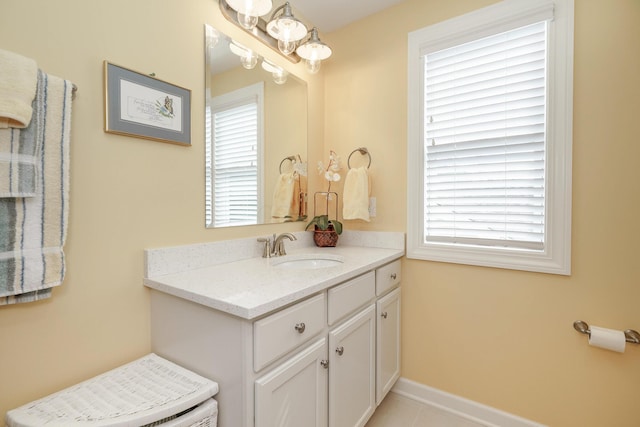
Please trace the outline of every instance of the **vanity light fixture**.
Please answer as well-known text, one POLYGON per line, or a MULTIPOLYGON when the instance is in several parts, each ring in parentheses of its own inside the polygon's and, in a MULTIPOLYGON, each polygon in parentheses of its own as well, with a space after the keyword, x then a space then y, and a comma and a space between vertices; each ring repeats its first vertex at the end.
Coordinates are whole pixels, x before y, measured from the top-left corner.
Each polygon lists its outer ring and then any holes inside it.
POLYGON ((331 48, 319 39, 317 28, 314 27, 308 34, 308 39, 300 44, 300 46, 296 49, 296 53, 302 58, 305 59, 306 68, 309 73, 314 74, 320 70, 321 61, 330 57, 332 53, 331 48))
POLYGON ((307 28, 303 23, 293 16, 290 3, 286 2, 285 4, 277 8, 272 15, 271 19, 266 28, 268 34, 278 41, 278 48, 284 55, 288 55, 294 52, 298 41, 302 40, 307 34, 307 28))
POLYGON ((269 61, 263 58, 262 64, 262 68, 266 71, 271 73, 274 81, 276 84, 280 85, 284 84, 287 80, 288 72, 282 68, 277 66, 269 61))
POLYGON ((252 69, 256 66, 258 59, 258 55, 253 51, 245 47, 234 41, 230 41, 229 48, 231 52, 240 57, 240 61, 242 65, 245 69, 252 69))
MULTIPOLYGON (((302 22, 293 16, 292 7, 288 1, 275 9, 268 22, 257 16, 257 25, 250 28, 242 21, 247 19, 241 11, 247 11, 250 3, 255 5, 251 6, 261 17, 269 13, 262 4, 258 7, 257 2, 262 0, 218 0, 221 12, 226 19, 239 27, 244 28, 247 32, 266 45, 282 54, 285 58, 294 63, 299 62, 301 58, 305 60, 306 70, 312 74, 319 72, 321 61, 329 58, 332 54, 331 48, 319 39, 317 28, 308 29, 302 22), (235 10, 237 14, 232 13, 235 10)), ((248 58, 244 60, 249 66, 252 62, 248 58)), ((265 0, 271 5, 273 0, 265 0)))
POLYGON ((247 30, 251 30, 256 27, 260 16, 268 14, 273 5, 271 0, 227 0, 228 5, 237 12, 237 20, 240 25, 247 30))

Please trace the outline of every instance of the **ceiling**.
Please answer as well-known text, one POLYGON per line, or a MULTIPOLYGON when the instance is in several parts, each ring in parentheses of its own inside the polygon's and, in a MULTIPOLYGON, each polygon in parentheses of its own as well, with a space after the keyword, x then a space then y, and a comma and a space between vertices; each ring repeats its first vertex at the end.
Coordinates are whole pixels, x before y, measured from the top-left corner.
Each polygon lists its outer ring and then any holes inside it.
POLYGON ((332 32, 353 22, 404 1, 402 0, 297 0, 290 0, 293 9, 298 11, 322 33, 332 32))

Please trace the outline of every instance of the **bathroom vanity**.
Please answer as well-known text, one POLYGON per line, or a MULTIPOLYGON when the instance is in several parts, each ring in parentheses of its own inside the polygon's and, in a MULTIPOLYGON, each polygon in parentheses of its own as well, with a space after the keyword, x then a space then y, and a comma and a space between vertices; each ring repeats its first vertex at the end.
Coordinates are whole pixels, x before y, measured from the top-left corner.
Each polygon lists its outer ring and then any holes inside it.
MULTIPOLYGON (((170 256, 164 253, 150 261, 154 254, 147 253, 147 276, 144 283, 151 288, 151 319, 152 351, 219 383, 219 427, 318 426, 363 426, 400 375, 400 292, 402 244, 395 247, 370 247, 366 237, 362 247, 361 235, 354 235, 350 245, 343 244, 335 248, 316 248, 304 243, 305 233, 300 233, 302 243, 286 256, 267 259, 258 256, 163 274, 166 265, 154 270, 153 263, 166 264, 170 256)), ((183 248, 182 253, 194 253, 183 248)))

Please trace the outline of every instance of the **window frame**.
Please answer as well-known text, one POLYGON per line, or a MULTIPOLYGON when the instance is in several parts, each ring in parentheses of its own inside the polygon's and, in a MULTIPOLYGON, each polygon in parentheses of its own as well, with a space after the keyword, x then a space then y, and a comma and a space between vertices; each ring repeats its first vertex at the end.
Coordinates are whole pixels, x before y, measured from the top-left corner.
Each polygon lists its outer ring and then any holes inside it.
POLYGON ((206 228, 228 227, 260 224, 264 214, 264 95, 264 82, 259 82, 209 99, 206 106, 208 118, 207 140, 206 156, 206 191, 205 211, 206 228), (215 186, 213 182, 214 170, 213 130, 209 128, 213 125, 213 117, 216 112, 223 111, 227 109, 251 103, 257 105, 256 117, 257 133, 256 138, 257 162, 256 166, 257 182, 257 206, 255 223, 228 223, 216 225, 216 215, 214 203, 215 197, 215 186))
POLYGON ((571 200, 573 89, 573 0, 507 0, 421 29, 408 34, 408 111, 407 190, 407 258, 558 274, 571 275, 571 200), (424 78, 423 52, 427 49, 438 50, 520 27, 546 18, 551 8, 553 16, 548 25, 547 142, 545 148, 545 245, 543 250, 534 250, 455 244, 424 243, 424 146, 423 96, 424 78))

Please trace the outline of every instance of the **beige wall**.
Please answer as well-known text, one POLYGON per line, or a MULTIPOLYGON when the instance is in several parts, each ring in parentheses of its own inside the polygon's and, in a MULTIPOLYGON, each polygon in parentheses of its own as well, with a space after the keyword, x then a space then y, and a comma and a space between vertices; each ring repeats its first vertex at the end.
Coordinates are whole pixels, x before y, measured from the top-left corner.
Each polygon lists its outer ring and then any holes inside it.
MULTIPOLYGON (((586 337, 572 330, 572 322, 579 319, 614 329, 640 328, 640 283, 637 214, 640 210, 640 168, 636 165, 640 155, 637 133, 640 93, 640 3, 636 0, 576 0, 575 31, 572 276, 568 277, 410 260, 405 260, 403 282, 403 376, 407 378, 553 426, 638 426, 637 404, 640 393, 640 346, 628 345, 624 355, 588 347, 586 337)), ((408 0, 393 8, 329 35, 336 56, 325 66, 326 107, 325 151, 332 147, 345 157, 355 148, 364 144, 372 151, 374 174, 373 195, 377 197, 378 217, 368 225, 347 223, 345 227, 381 230, 406 230, 406 69, 407 33, 493 2, 466 0, 408 0)))
MULTIPOLYGON (((143 248, 194 243, 303 229, 301 224, 208 230, 204 226, 204 59, 203 46, 205 22, 219 26, 232 35, 237 30, 224 21, 215 0, 172 1, 130 0, 95 1, 75 0, 44 1, 23 0, 3 2, 0 17, 0 48, 34 58, 46 72, 71 80, 80 88, 73 104, 71 164, 70 223, 66 248, 67 275, 62 286, 54 290, 52 300, 0 308, 0 421, 7 410, 70 385, 145 354, 150 351, 148 293, 143 284, 143 248), (104 59, 144 73, 156 72, 157 78, 192 89, 192 148, 103 133, 103 63, 104 59)), ((311 124, 310 139, 319 147, 322 136, 322 109, 312 104, 310 111, 319 121, 311 124)), ((311 95, 321 102, 322 80, 316 76, 310 83, 311 95)), ((301 76, 305 75, 302 65, 293 67, 284 60, 281 65, 301 76)))
MULTIPOLYGON (((148 294, 142 285, 142 248, 251 236, 301 228, 299 224, 214 230, 204 230, 203 64, 202 45, 204 21, 217 24, 220 19, 214 0, 196 0, 188 3, 149 0, 100 2, 24 0, 4 3, 0 21, 0 47, 35 58, 45 71, 71 80, 80 87, 73 111, 70 224, 67 247, 68 277, 51 300, 0 309, 0 418, 9 409, 149 352, 148 294), (103 133, 102 61, 106 59, 141 72, 155 72, 159 78, 193 89, 193 146, 188 148, 103 133)), ((640 328, 640 275, 636 266, 638 228, 633 220, 640 209, 640 169, 634 164, 640 155, 634 124, 640 107, 640 3, 636 0, 577 0, 576 10, 573 205, 573 275, 568 277, 404 260, 403 376, 552 426, 637 426, 637 397, 640 393, 640 348, 628 346, 624 356, 587 347, 586 338, 572 330, 571 323, 578 319, 613 328, 640 328)), ((378 215, 370 224, 346 222, 347 229, 405 231, 406 208, 406 33, 492 2, 488 0, 409 0, 389 10, 325 37, 336 54, 324 67, 326 78, 310 78, 310 166, 334 148, 345 159, 354 148, 367 145, 372 154, 373 195, 378 199, 378 215)), ((312 191, 320 185, 314 173, 310 173, 312 191)))

